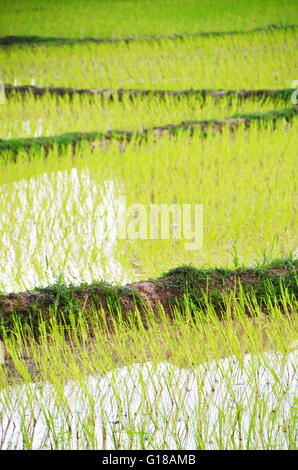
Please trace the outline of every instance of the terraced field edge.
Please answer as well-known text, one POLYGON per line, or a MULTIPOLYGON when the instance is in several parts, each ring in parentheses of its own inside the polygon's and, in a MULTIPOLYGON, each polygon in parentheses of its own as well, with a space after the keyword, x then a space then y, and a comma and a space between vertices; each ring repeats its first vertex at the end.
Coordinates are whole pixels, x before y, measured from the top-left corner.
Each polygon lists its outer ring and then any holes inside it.
POLYGON ((50 313, 54 312, 58 319, 68 325, 81 315, 87 316, 101 309, 104 313, 103 322, 112 327, 114 316, 121 312, 124 322, 137 308, 145 322, 148 312, 159 312, 161 306, 166 315, 172 315, 175 308, 192 310, 198 308, 209 310, 211 305, 217 315, 224 316, 227 295, 231 296, 237 301, 242 301, 248 315, 256 311, 256 304, 266 315, 266 306, 268 302, 280 304, 281 308, 287 309, 285 298, 291 303, 297 304, 297 297, 298 291, 297 278, 298 260, 290 256, 285 259, 275 260, 269 263, 253 268, 219 269, 200 269, 190 266, 183 266, 172 269, 162 275, 158 278, 121 286, 109 284, 101 281, 77 286, 72 285, 66 286, 61 279, 54 284, 45 288, 37 288, 33 291, 0 295, 0 319, 1 323, 0 336, 9 334, 16 319, 23 324, 29 322, 32 329, 37 331, 40 319, 46 320, 50 313))
POLYGON ((180 131, 187 130, 192 134, 196 130, 201 132, 202 136, 206 136, 209 130, 216 132, 221 132, 224 126, 228 126, 231 131, 235 130, 240 124, 244 124, 247 129, 253 122, 262 123, 264 126, 267 122, 273 124, 278 120, 284 119, 288 124, 297 115, 298 109, 298 105, 294 107, 271 111, 264 113, 250 113, 236 114, 226 119, 215 120, 217 119, 198 121, 185 121, 175 124, 171 124, 144 129, 138 132, 121 130, 113 130, 106 132, 74 132, 62 134, 54 136, 45 136, 29 138, 24 138, 4 140, 0 139, 0 155, 6 155, 9 150, 14 156, 21 152, 29 152, 34 149, 43 148, 47 151, 54 145, 62 147, 72 145, 74 149, 79 142, 84 141, 90 141, 95 147, 97 141, 108 141, 112 139, 129 142, 132 139, 140 140, 145 138, 150 134, 155 134, 160 136, 164 134, 175 134, 180 131))
POLYGON ((23 45, 46 44, 53 44, 57 45, 85 43, 89 42, 100 43, 117 43, 121 42, 128 43, 138 41, 143 41, 147 42, 158 41, 165 39, 174 40, 181 40, 189 38, 202 37, 218 37, 230 35, 242 35, 279 30, 295 30, 298 26, 297 24, 287 25, 278 25, 272 24, 262 27, 255 28, 248 30, 214 31, 208 32, 186 33, 178 33, 171 35, 159 35, 143 37, 126 37, 113 38, 105 37, 101 38, 89 37, 80 38, 54 37, 46 37, 30 35, 22 36, 12 35, 0 37, 0 46, 23 45))

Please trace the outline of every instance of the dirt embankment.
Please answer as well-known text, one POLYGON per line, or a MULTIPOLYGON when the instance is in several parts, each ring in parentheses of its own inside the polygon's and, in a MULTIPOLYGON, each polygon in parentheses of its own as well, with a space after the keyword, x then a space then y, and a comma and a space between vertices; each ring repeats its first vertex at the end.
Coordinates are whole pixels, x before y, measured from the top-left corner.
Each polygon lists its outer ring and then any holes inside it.
POLYGON ((253 296, 261 306, 270 297, 280 301, 285 290, 292 296, 297 297, 297 262, 281 267, 273 267, 269 269, 248 269, 228 270, 222 269, 202 270, 187 266, 178 267, 169 271, 157 279, 133 283, 122 287, 99 283, 77 286, 67 286, 59 284, 22 293, 14 293, 0 296, 0 319, 3 325, 9 327, 13 318, 16 314, 23 322, 30 318, 33 324, 39 320, 41 314, 44 318, 54 309, 63 314, 64 320, 68 318, 68 313, 83 312, 88 315, 94 309, 103 309, 108 325, 112 320, 112 315, 120 309, 124 318, 137 307, 145 318, 148 307, 155 311, 162 306, 167 315, 171 315, 174 307, 183 307, 186 301, 191 306, 202 306, 206 301, 211 302, 221 313, 225 295, 232 292, 239 298, 240 290, 247 296, 253 296))

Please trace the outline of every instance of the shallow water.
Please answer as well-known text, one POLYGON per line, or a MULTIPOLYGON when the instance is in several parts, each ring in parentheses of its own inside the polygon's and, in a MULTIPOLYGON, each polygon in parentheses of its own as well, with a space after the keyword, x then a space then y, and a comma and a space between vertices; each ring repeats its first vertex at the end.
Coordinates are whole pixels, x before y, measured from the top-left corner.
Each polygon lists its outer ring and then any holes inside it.
POLYGON ((0 203, 7 210, 0 213, 0 233, 2 233, 0 252, 1 256, 0 267, 0 288, 9 292, 50 284, 56 281, 62 271, 66 282, 78 283, 103 278, 110 281, 121 280, 127 283, 130 278, 125 275, 117 258, 117 248, 116 214, 118 190, 113 181, 106 181, 101 185, 94 184, 88 168, 79 173, 74 167, 70 172, 45 173, 38 177, 13 183, 9 197, 6 191, 0 191, 0 203), (22 272, 17 272, 16 266, 21 266, 22 272), (17 281, 21 275, 21 282, 17 281))
POLYGON ((170 449, 196 449, 203 446, 208 449, 253 448, 288 449, 290 431, 287 427, 292 413, 292 425, 297 389, 297 350, 283 358, 277 353, 266 353, 262 359, 247 354, 241 364, 233 357, 201 365, 193 371, 176 367, 169 363, 159 363, 155 366, 150 362, 123 367, 100 377, 91 376, 79 384, 75 381, 65 384, 63 395, 57 393, 52 384, 28 384, 0 393, 0 448, 5 449, 26 449, 26 440, 33 449, 67 448, 72 449, 92 448, 103 449, 127 448, 170 449))

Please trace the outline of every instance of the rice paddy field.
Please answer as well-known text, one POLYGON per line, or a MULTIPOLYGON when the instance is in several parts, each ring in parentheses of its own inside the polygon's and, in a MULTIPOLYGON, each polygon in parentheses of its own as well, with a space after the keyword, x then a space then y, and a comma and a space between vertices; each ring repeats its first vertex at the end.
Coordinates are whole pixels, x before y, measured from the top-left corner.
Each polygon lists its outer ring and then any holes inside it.
POLYGON ((80 88, 115 88, 166 89, 207 88, 220 89, 289 88, 293 79, 289 75, 289 62, 295 71, 295 48, 297 44, 296 28, 282 29, 269 29, 262 32, 253 32, 248 35, 234 35, 203 37, 195 37, 179 39, 165 39, 157 41, 144 41, 105 43, 88 42, 67 44, 51 42, 44 44, 33 43, 29 50, 27 45, 17 44, 3 48, 0 54, 1 68, 4 82, 20 85, 33 83, 38 86, 62 86, 80 88))
POLYGON ((0 449, 35 450, 297 450, 297 349, 298 345, 297 298, 297 100, 294 83, 297 78, 297 27, 294 23, 296 2, 268 0, 239 1, 193 0, 130 0, 15 1, 7 0, 1 10, 0 30, 0 449))

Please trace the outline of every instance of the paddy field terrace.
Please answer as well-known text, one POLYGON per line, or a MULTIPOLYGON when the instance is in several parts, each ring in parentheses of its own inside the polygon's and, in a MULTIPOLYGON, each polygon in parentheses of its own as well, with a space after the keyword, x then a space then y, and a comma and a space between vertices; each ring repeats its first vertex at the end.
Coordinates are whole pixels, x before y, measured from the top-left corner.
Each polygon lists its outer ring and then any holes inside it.
POLYGON ((90 2, 27 2, 7 2, 0 20, 0 81, 0 316, 1 320, 0 411, 0 448, 8 449, 297 449, 297 115, 296 68, 297 26, 293 24, 295 2, 225 1, 179 1, 90 2))

